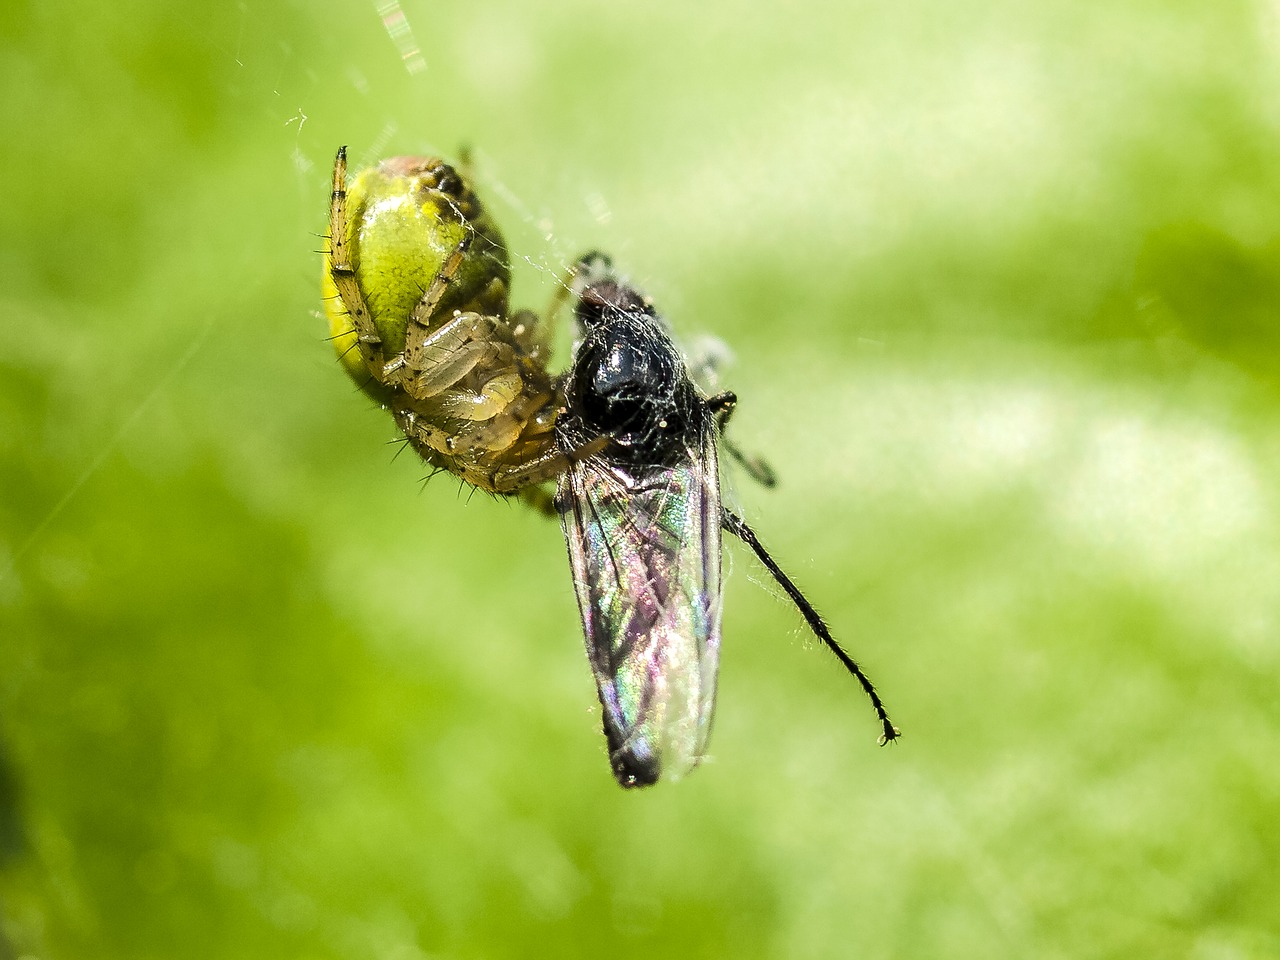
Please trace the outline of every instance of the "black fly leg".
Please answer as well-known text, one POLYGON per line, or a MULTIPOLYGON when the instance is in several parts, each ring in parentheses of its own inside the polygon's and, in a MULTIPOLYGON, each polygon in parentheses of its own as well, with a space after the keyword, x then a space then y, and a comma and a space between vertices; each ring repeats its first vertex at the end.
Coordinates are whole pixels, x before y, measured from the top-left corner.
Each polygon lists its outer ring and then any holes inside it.
POLYGON ((722 513, 722 525, 725 530, 738 538, 751 549, 799 610, 813 632, 831 651, 851 675, 857 679, 869 698, 882 725, 881 745, 897 739, 901 734, 891 721, 877 691, 870 680, 858 665, 832 636, 825 622, 812 605, 766 550, 753 531, 741 518, 727 510, 722 513))
POLYGON ((777 481, 775 473, 766 461, 761 458, 746 455, 725 436, 726 427, 736 407, 737 397, 733 392, 723 392, 708 399, 707 404, 715 419, 720 445, 755 481, 768 488, 776 486, 777 481))

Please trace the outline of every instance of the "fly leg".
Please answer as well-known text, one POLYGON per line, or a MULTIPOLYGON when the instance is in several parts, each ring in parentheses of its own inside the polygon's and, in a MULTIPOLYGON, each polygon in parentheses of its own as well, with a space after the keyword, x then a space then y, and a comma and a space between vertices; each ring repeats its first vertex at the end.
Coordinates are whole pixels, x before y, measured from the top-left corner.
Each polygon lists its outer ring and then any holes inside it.
POLYGON ((813 632, 831 651, 851 675, 858 680, 870 700, 882 727, 881 745, 897 739, 901 734, 891 721, 878 693, 868 677, 831 634, 825 622, 803 594, 774 560, 761 543, 754 532, 741 518, 727 510, 722 513, 722 525, 725 530, 737 537, 751 549, 796 606, 813 632))
POLYGON ((733 392, 724 392, 707 399, 708 407, 715 418, 717 431, 720 437, 720 445, 755 481, 766 487, 774 487, 777 481, 775 473, 766 461, 761 458, 746 455, 725 436, 726 427, 736 407, 737 397, 733 392))

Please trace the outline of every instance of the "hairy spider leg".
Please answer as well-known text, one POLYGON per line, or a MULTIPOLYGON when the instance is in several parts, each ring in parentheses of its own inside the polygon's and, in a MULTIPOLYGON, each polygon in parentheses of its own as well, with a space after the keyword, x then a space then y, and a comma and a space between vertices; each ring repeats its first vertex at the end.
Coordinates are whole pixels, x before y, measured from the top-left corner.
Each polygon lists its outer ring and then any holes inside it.
POLYGON ((542 483, 557 478, 577 462, 599 454, 613 441, 612 436, 605 435, 594 438, 567 452, 561 452, 553 449, 536 459, 518 466, 503 465, 492 474, 494 491, 505 494, 516 493, 532 484, 542 483))
MULTIPOLYGON (((505 367, 516 366, 516 354, 512 345, 497 339, 498 325, 494 318, 471 312, 458 314, 439 328, 419 338, 415 329, 413 343, 406 345, 403 387, 412 398, 423 399, 448 395, 448 390, 478 366, 492 366, 500 363, 505 367)), ((474 415, 458 414, 464 419, 485 419, 493 413, 474 415)))
POLYGON ((329 235, 330 273, 343 305, 351 318, 357 334, 357 345, 368 371, 380 383, 386 383, 388 379, 382 348, 383 343, 358 283, 348 247, 347 234, 346 145, 339 148, 335 159, 331 197, 329 235))
POLYGON ((471 244, 473 235, 469 232, 462 237, 437 270, 429 286, 414 308, 406 324, 405 345, 402 357, 403 371, 400 376, 402 384, 411 396, 419 396, 409 385, 426 374, 424 347, 437 345, 455 334, 447 334, 442 338, 435 336, 436 331, 432 331, 431 323, 449 286, 453 282, 471 244))
POLYGON ((518 311, 512 318, 513 332, 517 343, 528 357, 544 364, 549 361, 556 331, 559 325, 559 317, 568 299, 575 292, 574 285, 585 265, 583 257, 569 268, 565 277, 556 277, 555 287, 546 309, 541 317, 529 310, 518 311))

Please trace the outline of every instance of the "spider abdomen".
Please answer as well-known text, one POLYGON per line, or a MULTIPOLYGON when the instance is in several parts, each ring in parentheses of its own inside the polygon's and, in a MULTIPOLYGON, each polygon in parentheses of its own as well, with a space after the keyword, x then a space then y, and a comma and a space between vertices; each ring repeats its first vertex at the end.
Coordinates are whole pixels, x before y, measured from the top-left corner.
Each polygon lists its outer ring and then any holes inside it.
POLYGON ((344 148, 336 159, 330 214, 330 240, 322 281, 333 343, 347 371, 368 394, 389 410, 411 445, 432 465, 452 472, 481 489, 504 495, 557 476, 566 466, 555 445, 553 429, 557 411, 563 407, 563 386, 545 367, 546 347, 539 318, 526 311, 509 315, 507 253, 502 236, 463 176, 436 158, 395 157, 358 173, 347 184, 344 148))

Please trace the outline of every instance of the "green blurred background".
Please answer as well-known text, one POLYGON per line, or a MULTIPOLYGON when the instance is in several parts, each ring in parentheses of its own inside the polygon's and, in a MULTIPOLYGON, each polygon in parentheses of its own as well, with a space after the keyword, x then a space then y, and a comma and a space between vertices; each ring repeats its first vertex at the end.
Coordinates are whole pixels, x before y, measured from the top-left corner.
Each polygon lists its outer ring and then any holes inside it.
POLYGON ((1280 325, 1280 12, 1273 3, 1068 2, 597 4, 246 1, 204 5, 8 1, 0 26, 6 192, 0 215, 0 958, 922 957, 1183 957, 1205 960, 1280 956, 1280 502, 1280 325), (624 794, 609 775, 559 529, 539 515, 465 491, 393 452, 391 421, 355 392, 332 357, 316 310, 331 156, 343 142, 359 164, 393 153, 475 150, 478 180, 516 255, 516 303, 542 308, 555 271, 595 246, 610 251, 689 339, 709 332, 733 347, 739 444, 770 457, 782 478, 775 492, 734 481, 741 508, 879 684, 906 738, 881 750, 868 704, 743 551, 733 545, 715 758, 684 783, 624 794))

